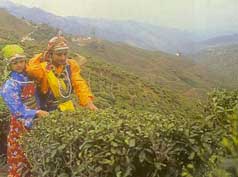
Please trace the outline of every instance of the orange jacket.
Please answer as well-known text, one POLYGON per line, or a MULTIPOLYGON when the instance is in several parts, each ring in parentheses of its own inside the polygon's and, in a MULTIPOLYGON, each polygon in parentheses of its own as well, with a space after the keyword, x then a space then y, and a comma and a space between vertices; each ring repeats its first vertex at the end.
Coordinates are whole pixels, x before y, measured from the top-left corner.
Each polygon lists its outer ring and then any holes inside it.
MULTIPOLYGON (((93 98, 93 96, 85 80, 81 77, 80 72, 80 68, 76 61, 71 59, 66 60, 70 66, 71 74, 71 80, 73 89, 79 100, 79 105, 83 106, 87 105, 93 98)), ((34 58, 30 59, 30 60, 27 66, 26 71, 27 72, 29 77, 31 77, 40 83, 40 91, 44 94, 48 93, 49 86, 46 75, 46 68, 42 67, 44 62, 41 63, 41 59, 43 54, 42 53, 37 55, 34 58)), ((56 72, 60 74, 63 70, 63 66, 59 66, 61 67, 56 68, 56 72)))

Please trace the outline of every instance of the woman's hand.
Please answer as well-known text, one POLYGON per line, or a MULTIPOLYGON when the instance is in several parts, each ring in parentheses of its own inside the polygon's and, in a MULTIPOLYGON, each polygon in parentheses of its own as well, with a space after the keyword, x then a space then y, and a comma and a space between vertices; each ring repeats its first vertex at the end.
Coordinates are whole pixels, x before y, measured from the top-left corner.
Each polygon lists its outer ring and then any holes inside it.
POLYGON ((94 105, 92 101, 90 102, 86 105, 86 109, 87 108, 94 111, 99 109, 94 105))
POLYGON ((41 110, 39 110, 36 112, 36 116, 39 117, 44 117, 49 115, 49 112, 41 110))

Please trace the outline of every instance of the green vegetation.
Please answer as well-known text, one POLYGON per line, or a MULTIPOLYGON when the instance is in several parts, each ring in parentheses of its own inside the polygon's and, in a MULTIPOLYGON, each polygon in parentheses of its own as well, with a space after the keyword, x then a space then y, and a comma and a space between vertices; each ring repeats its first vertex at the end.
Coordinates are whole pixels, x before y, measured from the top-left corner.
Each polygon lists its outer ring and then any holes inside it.
POLYGON ((225 132, 221 134, 221 138, 218 140, 221 140, 220 145, 222 149, 222 153, 217 154, 212 156, 210 163, 209 162, 210 171, 206 173, 206 176, 211 177, 215 176, 234 177, 238 176, 237 163, 237 154, 238 150, 237 141, 237 132, 238 128, 237 126, 238 120, 237 116, 238 104, 238 90, 233 91, 217 90, 210 94, 210 104, 206 107, 205 112, 207 116, 206 121, 212 122, 213 127, 221 127, 219 128, 225 132))
POLYGON ((0 96, 0 141, 1 139, 0 144, 0 167, 4 166, 5 162, 6 164, 6 159, 5 154, 6 156, 7 143, 6 145, 7 136, 9 128, 9 123, 10 117, 9 112, 6 107, 4 103, 3 105, 3 101, 0 96))
POLYGON ((235 165, 238 150, 227 144, 232 143, 237 147, 237 134, 232 128, 235 122, 237 127, 237 118, 233 121, 228 118, 234 116, 237 105, 238 91, 231 92, 225 91, 215 91, 210 95, 208 104, 204 107, 204 111, 200 116, 190 117, 181 117, 173 115, 165 115, 143 111, 132 111, 116 109, 106 109, 95 112, 80 109, 72 113, 61 113, 57 112, 53 113, 48 117, 38 121, 31 132, 25 135, 22 143, 29 159, 33 166, 33 170, 36 176, 102 176, 106 177, 133 176, 149 177, 154 176, 177 176, 198 177, 219 174, 223 173, 232 176, 233 170, 230 170, 231 160, 235 165), (229 170, 222 167, 229 165, 229 170), (224 160, 228 157, 230 161, 224 160), (229 131, 233 130, 233 134, 229 131))
POLYGON ((95 101, 97 105, 101 108, 115 107, 123 109, 144 110, 155 112, 159 113, 159 112, 168 114, 174 112, 180 113, 189 112, 187 111, 193 107, 185 103, 179 95, 172 92, 164 89, 159 86, 146 82, 139 77, 135 75, 122 70, 118 67, 111 65, 99 60, 91 58, 86 65, 87 66, 82 66, 82 74, 89 84, 95 96, 95 101))

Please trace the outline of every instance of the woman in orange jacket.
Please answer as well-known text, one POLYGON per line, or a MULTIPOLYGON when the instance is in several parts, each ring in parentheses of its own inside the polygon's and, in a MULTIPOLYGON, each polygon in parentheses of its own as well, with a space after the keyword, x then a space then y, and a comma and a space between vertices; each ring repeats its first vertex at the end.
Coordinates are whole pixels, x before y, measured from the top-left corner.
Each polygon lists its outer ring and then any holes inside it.
POLYGON ((97 110, 97 107, 93 103, 93 96, 85 80, 81 77, 80 72, 79 66, 75 60, 69 59, 67 57, 69 46, 68 48, 67 42, 63 36, 59 35, 60 36, 53 37, 49 42, 46 51, 38 55, 30 60, 26 70, 29 77, 31 77, 36 80, 40 84, 41 100, 42 109, 49 111, 53 110, 58 109, 62 111, 70 110, 74 110, 74 106, 71 99, 71 94, 73 89, 79 100, 79 104, 92 110, 97 110))

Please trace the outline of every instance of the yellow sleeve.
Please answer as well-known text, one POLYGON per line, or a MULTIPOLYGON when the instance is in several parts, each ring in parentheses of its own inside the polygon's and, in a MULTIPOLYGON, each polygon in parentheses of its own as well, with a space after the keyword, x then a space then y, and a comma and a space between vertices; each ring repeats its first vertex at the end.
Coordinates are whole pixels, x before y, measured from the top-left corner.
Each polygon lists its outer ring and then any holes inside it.
POLYGON ((86 82, 82 77, 80 74, 80 68, 77 62, 73 60, 68 60, 70 65, 71 73, 71 79, 73 88, 79 100, 79 104, 82 106, 86 106, 91 100, 92 102, 93 96, 86 82))
POLYGON ((42 53, 35 55, 34 57, 29 60, 28 64, 30 65, 34 64, 32 65, 36 64, 40 64, 41 63, 41 59, 43 55, 42 53))
POLYGON ((26 71, 29 77, 35 80, 39 83, 40 83, 41 91, 43 93, 47 93, 48 89, 48 84, 47 77, 45 75, 45 71, 43 65, 47 64, 46 63, 46 62, 41 63, 41 58, 42 54, 40 54, 35 57, 29 60, 29 62, 26 68, 26 71))
POLYGON ((26 68, 26 73, 27 71, 28 76, 38 81, 41 81, 42 80, 44 76, 44 72, 42 67, 40 63, 41 54, 40 56, 40 54, 35 57, 29 60, 28 64, 26 68))

